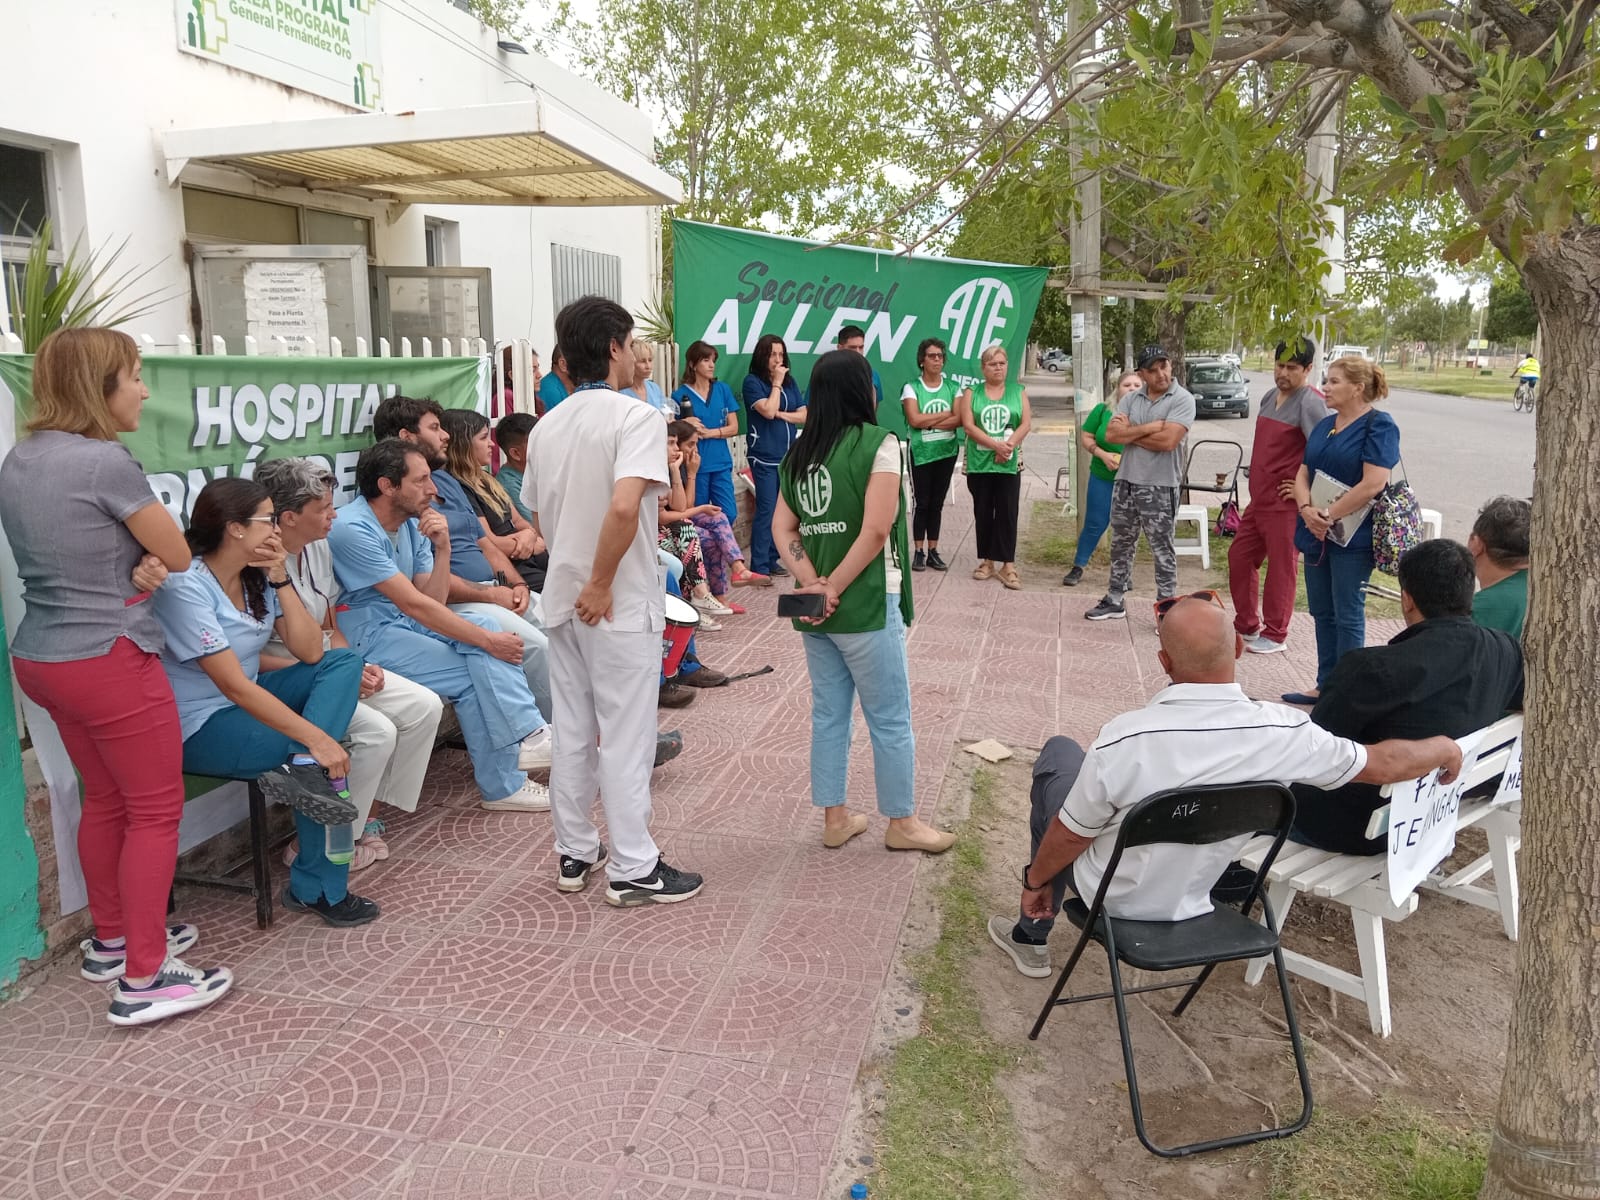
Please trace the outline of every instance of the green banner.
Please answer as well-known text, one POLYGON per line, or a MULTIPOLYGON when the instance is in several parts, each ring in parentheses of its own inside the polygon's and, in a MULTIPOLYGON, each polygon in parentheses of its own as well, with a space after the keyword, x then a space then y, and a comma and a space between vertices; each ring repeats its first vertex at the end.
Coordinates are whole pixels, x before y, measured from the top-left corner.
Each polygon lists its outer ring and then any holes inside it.
MULTIPOLYGON (((180 522, 185 522, 199 491, 211 478, 253 474, 255 464, 269 458, 308 456, 323 459, 338 479, 337 504, 354 497, 354 466, 361 450, 372 442, 372 418, 381 399, 397 394, 431 398, 443 406, 488 410, 488 359, 473 358, 335 358, 235 356, 147 356, 143 358, 143 380, 150 391, 138 430, 121 438, 142 465, 155 493, 180 522)), ((10 391, 19 433, 25 423, 31 388, 32 358, 0 354, 0 404, 10 391)))
POLYGON ((996 341, 1005 347, 1013 379, 1021 374, 1028 334, 1047 275, 1046 269, 951 259, 907 256, 869 248, 836 246, 677 220, 673 226, 674 329, 681 356, 691 341, 706 340, 719 351, 719 375, 738 395, 758 339, 766 333, 782 337, 802 388, 816 357, 834 347, 840 327, 856 324, 866 332, 865 354, 881 377, 886 399, 896 412, 901 389, 917 375, 916 348, 924 338, 939 337, 949 346, 945 374, 971 386, 980 382, 979 353, 996 341))

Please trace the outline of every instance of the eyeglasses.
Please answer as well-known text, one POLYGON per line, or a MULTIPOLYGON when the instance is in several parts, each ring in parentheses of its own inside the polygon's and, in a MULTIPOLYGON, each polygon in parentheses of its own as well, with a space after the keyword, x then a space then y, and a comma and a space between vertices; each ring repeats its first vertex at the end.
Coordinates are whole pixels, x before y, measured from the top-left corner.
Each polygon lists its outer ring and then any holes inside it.
POLYGON ((274 526, 278 525, 279 519, 276 513, 271 515, 253 516, 244 519, 244 523, 269 523, 274 526))
POLYGON ((1182 601, 1191 599, 1204 601, 1214 604, 1219 608, 1225 608, 1218 591, 1214 589, 1206 589, 1183 595, 1169 597, 1155 601, 1154 612, 1158 622, 1176 605, 1182 601))

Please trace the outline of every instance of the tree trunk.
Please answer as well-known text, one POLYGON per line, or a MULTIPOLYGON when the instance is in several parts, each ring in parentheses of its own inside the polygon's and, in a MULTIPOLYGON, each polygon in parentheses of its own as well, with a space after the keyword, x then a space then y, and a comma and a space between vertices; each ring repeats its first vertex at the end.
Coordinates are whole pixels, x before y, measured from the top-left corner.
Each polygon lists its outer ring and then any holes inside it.
POLYGON ((1163 304, 1157 308, 1156 321, 1156 332, 1157 340, 1169 354, 1175 378, 1181 383, 1185 347, 1187 318, 1194 306, 1192 302, 1183 302, 1173 308, 1163 304))
POLYGON ((1530 605, 1524 641, 1528 678, 1524 772, 1521 921, 1516 992, 1503 1082, 1482 1199, 1600 1197, 1600 753, 1600 689, 1595 685, 1600 663, 1600 373, 1600 229, 1539 245, 1524 265, 1523 276, 1544 327, 1546 350, 1538 407, 1530 605))

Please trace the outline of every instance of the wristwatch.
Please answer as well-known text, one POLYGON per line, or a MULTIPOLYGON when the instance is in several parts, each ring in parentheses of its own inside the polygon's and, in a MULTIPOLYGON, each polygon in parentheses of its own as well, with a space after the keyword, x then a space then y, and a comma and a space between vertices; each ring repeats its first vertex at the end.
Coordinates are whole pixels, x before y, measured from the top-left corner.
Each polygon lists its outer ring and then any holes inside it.
POLYGON ((286 577, 283 581, 272 581, 269 577, 267 581, 268 586, 275 590, 279 590, 292 586, 292 580, 286 577))

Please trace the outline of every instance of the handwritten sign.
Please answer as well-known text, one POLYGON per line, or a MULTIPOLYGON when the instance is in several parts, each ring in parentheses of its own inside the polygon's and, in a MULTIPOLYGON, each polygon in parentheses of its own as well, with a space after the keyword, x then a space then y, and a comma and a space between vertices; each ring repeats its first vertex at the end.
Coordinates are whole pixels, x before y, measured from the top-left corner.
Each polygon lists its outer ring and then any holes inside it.
MULTIPOLYGON (((1435 770, 1424 777, 1392 785, 1390 789, 1390 813, 1388 831, 1387 863, 1391 900, 1398 905, 1454 850, 1457 816, 1464 787, 1460 777, 1448 784, 1439 781, 1439 771, 1435 770)), ((1463 768, 1471 761, 1481 736, 1474 734, 1457 740, 1462 752, 1463 768)))
POLYGON ((1505 769, 1492 803, 1496 806, 1500 805, 1520 802, 1522 798, 1522 773, 1523 739, 1520 733, 1512 746, 1507 759, 1505 769))

